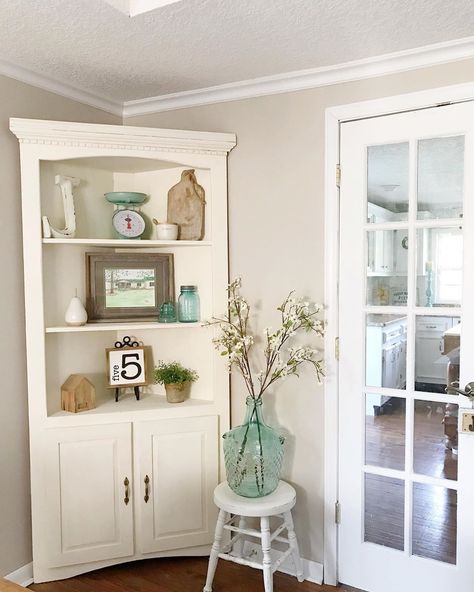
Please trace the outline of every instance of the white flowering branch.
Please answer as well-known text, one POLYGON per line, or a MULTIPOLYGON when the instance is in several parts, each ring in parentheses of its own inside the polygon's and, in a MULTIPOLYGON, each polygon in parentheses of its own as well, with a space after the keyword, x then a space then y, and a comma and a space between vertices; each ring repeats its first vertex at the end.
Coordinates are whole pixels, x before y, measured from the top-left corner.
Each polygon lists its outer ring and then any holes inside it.
POLYGON ((250 354, 255 341, 253 335, 249 334, 249 324, 250 308, 246 300, 240 295, 241 279, 237 278, 228 287, 228 313, 221 318, 213 318, 208 324, 219 324, 221 331, 220 335, 214 339, 215 348, 220 350, 222 356, 228 356, 229 371, 235 368, 241 373, 250 396, 255 400, 260 399, 265 391, 278 380, 293 375, 297 376, 301 364, 310 363, 315 370, 318 382, 321 382, 324 372, 323 361, 318 357, 319 351, 308 346, 289 347, 288 341, 299 331, 314 332, 321 338, 324 334, 323 324, 317 317, 323 307, 295 298, 292 291, 277 309, 281 314, 281 327, 273 332, 268 327, 264 331, 265 344, 264 349, 264 369, 258 372, 255 381, 251 363, 250 354))

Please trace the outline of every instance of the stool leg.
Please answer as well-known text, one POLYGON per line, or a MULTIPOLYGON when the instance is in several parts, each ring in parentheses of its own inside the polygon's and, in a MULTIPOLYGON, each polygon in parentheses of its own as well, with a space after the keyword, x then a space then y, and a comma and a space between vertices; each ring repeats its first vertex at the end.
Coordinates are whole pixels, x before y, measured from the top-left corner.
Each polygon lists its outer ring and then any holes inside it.
MULTIPOLYGON (((236 556, 241 558, 243 556, 244 542, 245 542, 243 536, 235 543, 235 544, 234 548, 236 556)), ((246 527, 246 518, 242 515, 239 520, 239 529, 245 529, 246 527)))
POLYGON ((224 524, 227 518, 227 512, 221 509, 217 521, 215 531, 215 536, 209 559, 207 575, 205 586, 202 592, 212 592, 212 585, 217 565, 219 552, 220 552, 224 524))
POLYGON ((270 520, 268 516, 266 517, 261 517, 260 523, 261 523, 262 548, 263 554, 263 566, 264 586, 265 592, 273 592, 273 579, 271 555, 270 524, 270 520))
POLYGON ((291 554, 293 559, 294 564, 297 578, 299 582, 303 582, 304 578, 302 566, 297 539, 295 534, 293 521, 291 511, 289 511, 284 513, 284 518, 287 529, 289 545, 292 552, 291 554))

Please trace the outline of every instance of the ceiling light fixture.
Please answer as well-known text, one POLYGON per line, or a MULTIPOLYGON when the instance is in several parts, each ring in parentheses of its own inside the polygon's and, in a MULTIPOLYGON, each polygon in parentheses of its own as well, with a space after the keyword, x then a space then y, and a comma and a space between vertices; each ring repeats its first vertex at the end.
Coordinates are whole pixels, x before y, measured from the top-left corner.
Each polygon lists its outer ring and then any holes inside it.
POLYGON ((391 192, 393 191, 401 185, 397 184, 382 184, 381 187, 385 190, 383 191, 391 192))
POLYGON ((181 1, 182 0, 103 0, 114 8, 130 17, 133 17, 143 13, 150 12, 158 8, 181 1))

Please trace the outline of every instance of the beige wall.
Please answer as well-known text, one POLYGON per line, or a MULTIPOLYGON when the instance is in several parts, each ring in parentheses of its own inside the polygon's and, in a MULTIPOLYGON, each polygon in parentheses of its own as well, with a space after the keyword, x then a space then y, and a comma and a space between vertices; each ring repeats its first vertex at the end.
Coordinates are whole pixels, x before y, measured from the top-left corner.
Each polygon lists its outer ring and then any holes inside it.
POLYGON ((1 214, 0 248, 1 270, 0 309, 2 318, 0 344, 0 358, 2 362, 0 418, 0 575, 8 574, 31 561, 31 539, 29 485, 26 369, 24 327, 22 252, 20 197, 19 149, 17 139, 9 130, 9 117, 16 117, 78 121, 102 123, 121 123, 118 118, 95 109, 4 77, 0 77, 0 171, 1 187, 0 192, 1 214))
MULTIPOLYGON (((128 118, 124 123, 132 125, 235 132, 239 143, 229 157, 230 265, 231 276, 242 275, 243 288, 250 301, 258 303, 259 329, 267 325, 276 325, 277 317, 273 310, 289 290, 293 289, 320 302, 323 298, 324 225, 323 220, 324 196, 323 191, 324 169, 324 114, 326 107, 474 80, 474 60, 374 79, 299 92, 186 109, 158 114, 128 118)), ((323 560, 323 389, 317 387, 308 372, 299 379, 293 378, 282 384, 267 396, 266 415, 270 423, 284 427, 288 433, 284 476, 296 485, 299 496, 296 511, 296 524, 304 557, 318 561, 323 560)), ((233 424, 241 420, 244 395, 241 381, 233 380, 233 424)))

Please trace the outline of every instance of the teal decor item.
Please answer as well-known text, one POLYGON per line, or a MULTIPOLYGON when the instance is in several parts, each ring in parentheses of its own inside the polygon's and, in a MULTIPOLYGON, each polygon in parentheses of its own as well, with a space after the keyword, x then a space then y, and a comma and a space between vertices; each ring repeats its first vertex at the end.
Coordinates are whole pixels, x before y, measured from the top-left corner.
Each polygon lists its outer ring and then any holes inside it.
POLYGON ((136 192, 108 192, 104 194, 107 201, 116 205, 141 204, 147 199, 148 195, 144 193, 136 192))
POLYGON ((178 312, 179 322, 198 322, 200 319, 200 301, 196 286, 192 285, 182 285, 180 289, 180 295, 178 299, 178 312))
POLYGON ((177 320, 175 307, 173 303, 168 301, 163 303, 160 308, 159 313, 159 319, 158 319, 160 323, 175 323, 177 320))
POLYGON ((114 229, 120 238, 129 239, 139 239, 144 232, 146 227, 145 221, 141 214, 138 211, 126 209, 119 209, 114 212, 112 219, 112 224, 114 229))
POLYGON ((228 484, 235 493, 247 497, 262 497, 274 491, 278 484, 283 454, 283 439, 263 421, 261 413, 262 399, 270 387, 274 390, 276 385, 281 379, 292 376, 299 376, 299 370, 304 365, 313 367, 317 381, 321 383, 324 373, 324 364, 318 350, 309 345, 298 344, 290 345, 295 335, 303 331, 321 338, 324 334, 323 322, 317 318, 323 307, 307 300, 295 297, 292 290, 277 309, 279 325, 275 330, 269 327, 263 329, 263 337, 257 338, 252 331, 249 302, 240 294, 241 281, 238 277, 228 285, 227 311, 219 317, 214 317, 206 324, 219 326, 220 331, 213 339, 215 347, 227 361, 228 370, 240 373, 249 395, 247 399, 247 416, 244 424, 224 434, 224 452, 228 484), (260 351, 256 356, 254 346, 260 351))
POLYGON ((256 399, 250 396, 246 400, 246 416, 243 424, 224 434, 224 454, 228 486, 238 495, 251 498, 266 496, 275 490, 279 482, 283 456, 284 437, 280 435, 272 428, 264 423, 262 412, 262 398, 256 399))

